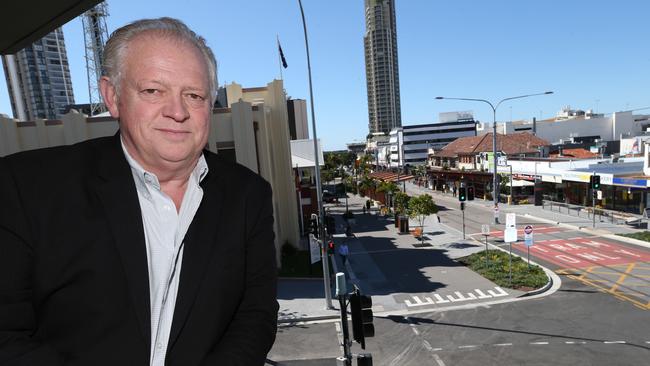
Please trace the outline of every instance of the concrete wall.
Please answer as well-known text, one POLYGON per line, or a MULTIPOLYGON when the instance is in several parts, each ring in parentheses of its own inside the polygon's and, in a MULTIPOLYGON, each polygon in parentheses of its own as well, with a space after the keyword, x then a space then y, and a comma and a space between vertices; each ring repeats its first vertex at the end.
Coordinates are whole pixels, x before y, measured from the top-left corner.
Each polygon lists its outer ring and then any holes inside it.
MULTIPOLYGON (((270 183, 273 189, 273 200, 275 221, 274 228, 276 236, 275 241, 279 264, 281 247, 286 241, 297 248, 299 244, 299 219, 298 206, 291 162, 291 155, 285 95, 281 81, 275 80, 263 88, 253 88, 251 93, 239 87, 238 99, 233 99, 229 89, 230 108, 215 109, 211 117, 211 129, 208 140, 208 149, 218 153, 218 148, 235 148, 237 162, 258 173, 270 183)), ((118 129, 118 122, 110 117, 87 118, 82 114, 72 111, 58 120, 43 120, 20 122, 0 114, 0 156, 33 149, 72 144, 93 138, 114 135, 118 129)))

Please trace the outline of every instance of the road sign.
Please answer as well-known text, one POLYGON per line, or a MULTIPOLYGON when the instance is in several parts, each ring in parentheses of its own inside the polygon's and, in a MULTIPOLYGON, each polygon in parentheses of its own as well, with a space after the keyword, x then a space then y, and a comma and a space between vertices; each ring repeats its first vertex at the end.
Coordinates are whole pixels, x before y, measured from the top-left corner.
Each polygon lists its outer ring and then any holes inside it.
POLYGON ((603 191, 599 190, 597 192, 597 198, 598 200, 602 200, 602 192, 603 191))
POLYGON ((516 214, 514 213, 507 213, 506 216, 506 228, 515 228, 516 224, 516 214))
POLYGON ((531 225, 527 225, 524 229, 524 238, 525 244, 528 248, 529 247, 533 245, 533 228, 531 225))
POLYGON ((517 240, 517 232, 516 228, 512 227, 510 228, 506 228, 504 232, 504 241, 507 242, 516 242, 517 240))
POLYGON ((525 225, 524 232, 526 234, 532 234, 533 232, 533 227, 531 225, 527 225, 526 227, 525 225))
POLYGON ((533 246, 533 234, 531 233, 529 234, 525 234, 524 238, 526 247, 530 247, 533 246))
POLYGON ((490 226, 486 224, 483 224, 481 230, 483 235, 489 235, 490 231, 490 226))
POLYGON ((315 235, 311 234, 309 235, 310 251, 310 255, 311 263, 313 264, 319 261, 320 261, 321 257, 320 252, 320 246, 318 240, 313 236, 315 235))
POLYGON ((498 206, 496 207, 494 207, 494 217, 498 217, 499 215, 499 210, 498 206))

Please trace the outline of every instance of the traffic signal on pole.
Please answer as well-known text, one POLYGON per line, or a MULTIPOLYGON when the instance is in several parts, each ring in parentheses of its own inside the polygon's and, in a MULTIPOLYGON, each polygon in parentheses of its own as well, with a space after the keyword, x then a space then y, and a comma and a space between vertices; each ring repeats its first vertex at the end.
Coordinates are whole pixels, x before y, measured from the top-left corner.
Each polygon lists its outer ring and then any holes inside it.
POLYGON ((467 200, 466 189, 467 191, 466 187, 462 186, 459 189, 459 193, 458 198, 459 196, 459 201, 463 202, 467 200))
POLYGON ((596 175, 592 175, 590 178, 590 185, 592 189, 600 189, 600 176, 596 175))
POLYGON ((475 196, 475 194, 474 187, 472 186, 468 187, 467 188, 467 200, 469 201, 474 200, 475 196))
POLYGON ((315 214, 311 216, 310 223, 310 233, 314 235, 314 237, 318 238, 319 236, 318 219, 316 215, 315 214))
POLYGON ((335 233, 335 227, 336 229, 335 221, 334 217, 330 215, 326 215, 325 218, 326 225, 325 227, 329 236, 333 236, 335 233))
POLYGON ((328 247, 327 248, 328 254, 335 254, 335 244, 331 239, 328 243, 328 247))
POLYGON ((372 300, 370 296, 362 295, 358 288, 355 288, 355 292, 350 295, 350 302, 352 322, 353 338, 356 342, 360 344, 362 349, 365 349, 365 337, 374 337, 373 313, 371 308, 372 306, 372 300))

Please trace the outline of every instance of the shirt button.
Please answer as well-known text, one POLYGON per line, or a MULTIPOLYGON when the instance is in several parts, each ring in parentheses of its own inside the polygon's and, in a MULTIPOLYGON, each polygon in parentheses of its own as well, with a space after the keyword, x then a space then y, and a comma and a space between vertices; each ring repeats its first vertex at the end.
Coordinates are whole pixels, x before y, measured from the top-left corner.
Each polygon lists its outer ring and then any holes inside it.
POLYGON ((156 347, 158 348, 156 349, 162 349, 163 346, 162 343, 157 343, 156 347))

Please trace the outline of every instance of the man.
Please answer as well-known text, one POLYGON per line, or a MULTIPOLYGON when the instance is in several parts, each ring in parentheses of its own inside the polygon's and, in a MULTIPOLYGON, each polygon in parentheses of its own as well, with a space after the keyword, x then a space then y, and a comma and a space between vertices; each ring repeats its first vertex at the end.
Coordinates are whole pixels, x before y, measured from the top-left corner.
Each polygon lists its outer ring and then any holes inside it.
POLYGON ((163 18, 138 21, 115 31, 105 48, 105 72, 99 84, 109 113, 119 120, 120 131, 116 136, 88 141, 71 146, 24 152, 0 160, 0 365, 262 365, 275 337, 277 317, 276 272, 270 184, 246 168, 225 162, 206 150, 216 79, 215 58, 203 40, 178 20, 163 18))

